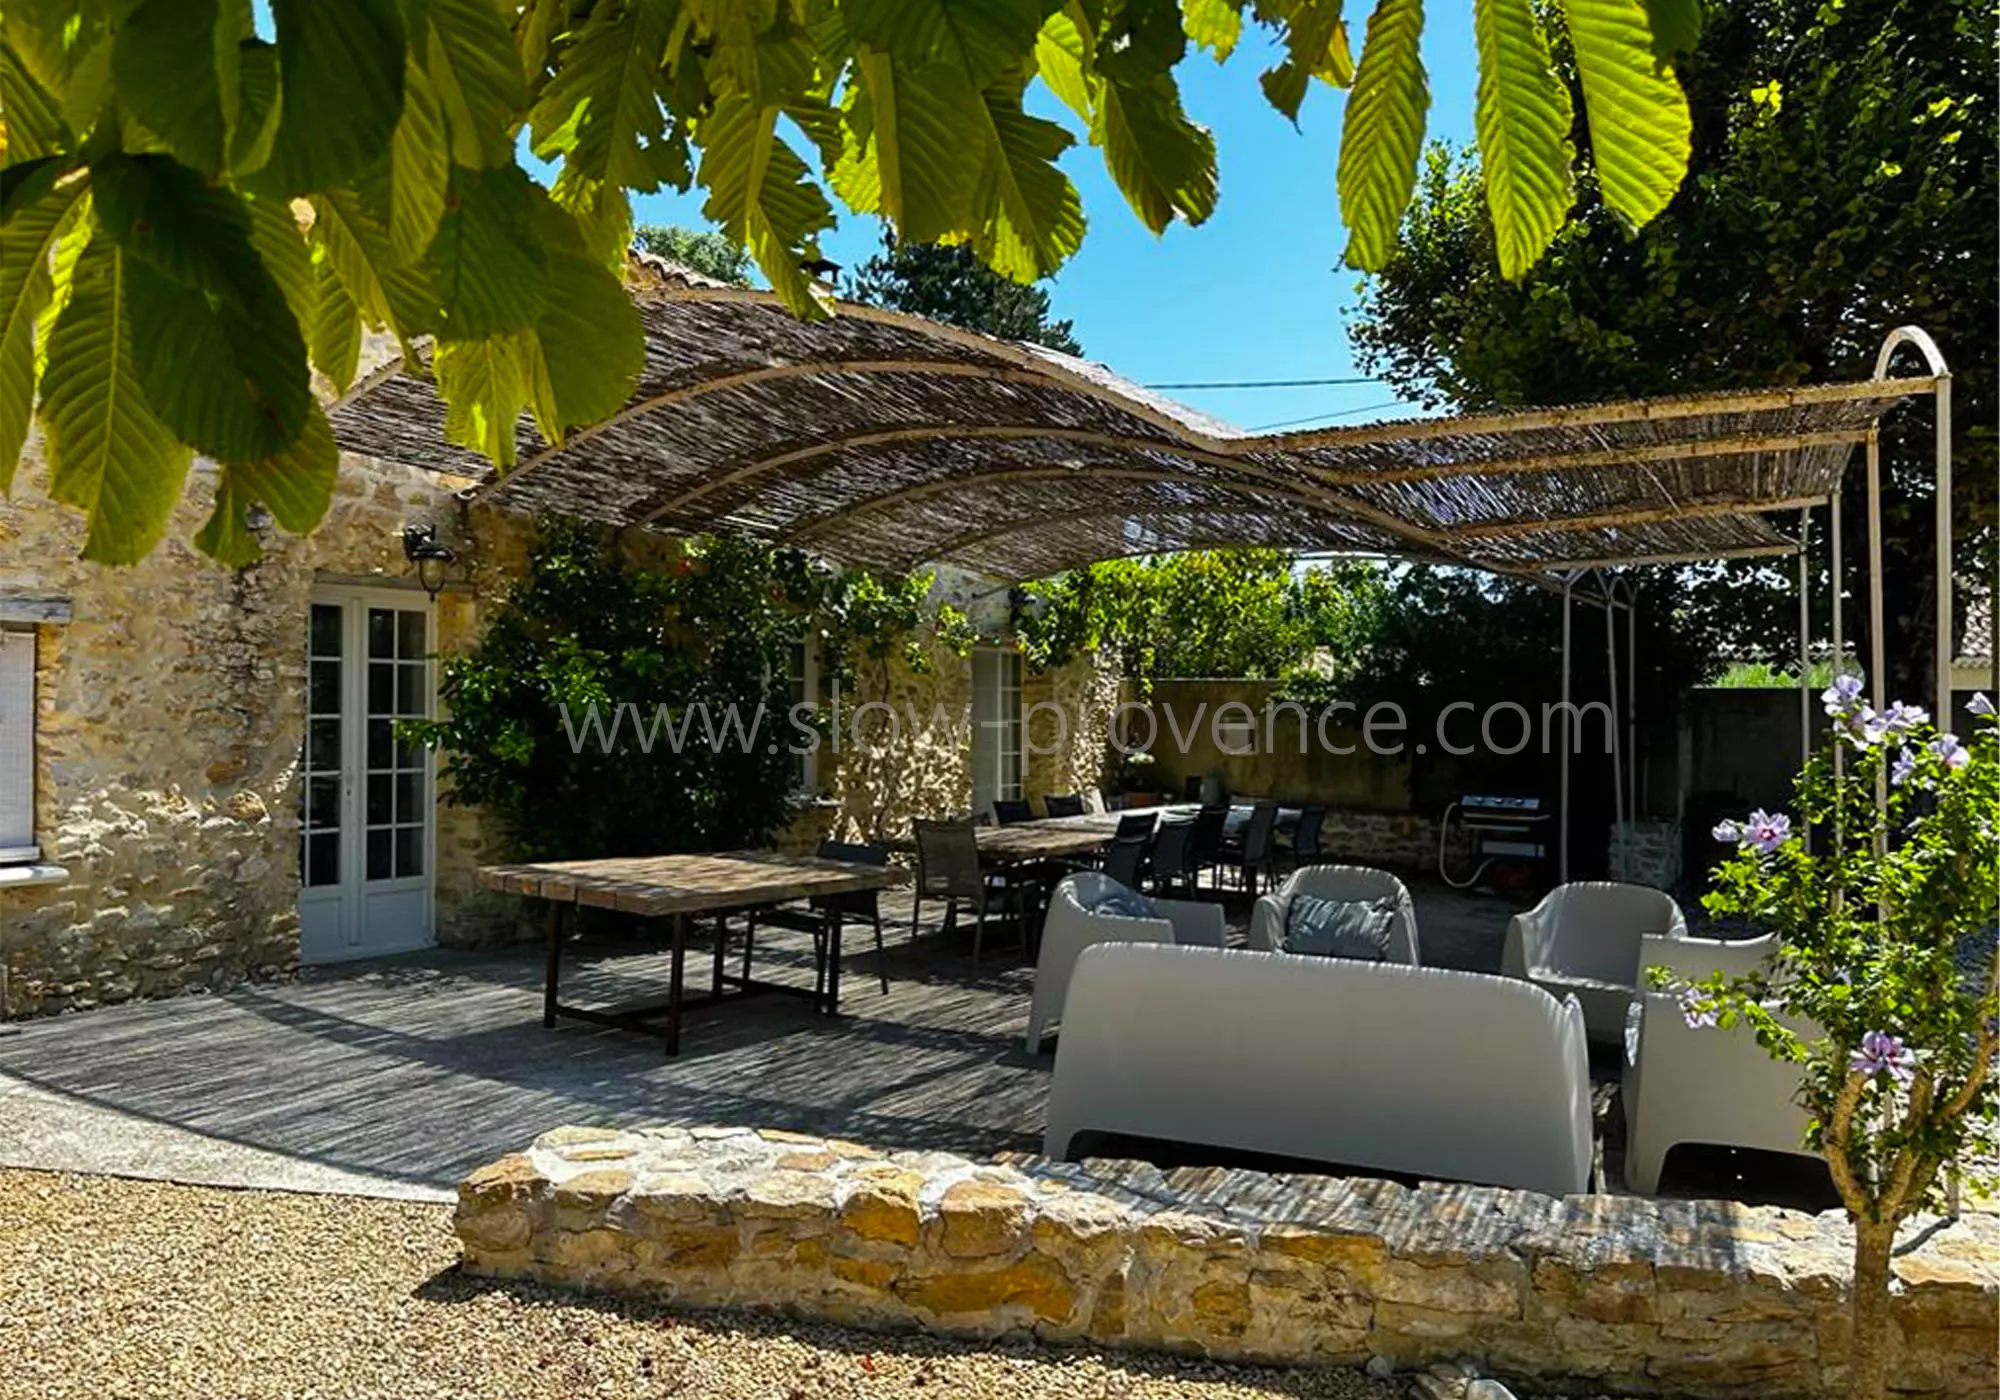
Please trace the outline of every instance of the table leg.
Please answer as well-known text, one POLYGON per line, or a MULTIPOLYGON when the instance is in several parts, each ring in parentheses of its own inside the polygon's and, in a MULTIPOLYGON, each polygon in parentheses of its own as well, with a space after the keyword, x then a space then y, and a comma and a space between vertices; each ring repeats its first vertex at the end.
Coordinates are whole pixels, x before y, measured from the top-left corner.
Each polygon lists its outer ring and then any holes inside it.
POLYGON ((546 951, 543 1020, 544 1028, 554 1028, 557 1019, 558 989, 562 941, 564 937, 564 903, 551 900, 545 921, 547 945, 546 951))
POLYGON ((724 970, 727 934, 727 913, 718 913, 715 918, 714 945, 712 971, 712 994, 719 997, 722 993, 724 985, 724 970))
POLYGON ((841 968, 842 934, 843 921, 839 912, 831 910, 827 916, 828 922, 827 931, 828 945, 827 968, 828 982, 824 1005, 827 1015, 838 1015, 841 968))
POLYGON ((683 982, 689 917, 683 913, 675 913, 671 918, 672 955, 666 1040, 666 1053, 670 1056, 678 1055, 682 1010, 683 982))

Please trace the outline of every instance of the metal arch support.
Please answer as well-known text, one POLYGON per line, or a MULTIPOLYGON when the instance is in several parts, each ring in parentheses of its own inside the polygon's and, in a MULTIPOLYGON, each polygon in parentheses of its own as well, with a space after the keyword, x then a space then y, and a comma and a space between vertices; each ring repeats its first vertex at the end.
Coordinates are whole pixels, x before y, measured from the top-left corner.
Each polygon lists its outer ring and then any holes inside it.
MULTIPOLYGON (((1937 723, 1948 728, 1952 715, 1953 605, 1952 548, 1951 374, 1936 341, 1920 327, 1905 325, 1890 331, 1878 352, 1874 379, 1885 380, 1896 351, 1907 344, 1920 352, 1933 379, 1935 452, 1934 473, 1936 555, 1935 563, 1935 615, 1936 637, 1934 687, 1937 723)), ((1874 435, 1869 438, 1871 481, 1871 539, 1880 529, 1879 498, 1874 485, 1879 455, 1874 435)), ((1875 645, 1878 672, 1875 682, 1875 704, 1882 705, 1885 694, 1880 669, 1881 641, 1878 627, 1875 645)), ((1871 582, 1873 608, 1880 615, 1881 581, 1878 570, 1871 582)))

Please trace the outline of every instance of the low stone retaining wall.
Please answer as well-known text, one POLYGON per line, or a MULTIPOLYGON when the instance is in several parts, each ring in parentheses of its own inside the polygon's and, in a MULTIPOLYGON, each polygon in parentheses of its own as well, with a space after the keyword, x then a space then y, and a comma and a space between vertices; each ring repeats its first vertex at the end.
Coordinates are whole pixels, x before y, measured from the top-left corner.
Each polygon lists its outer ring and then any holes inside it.
MULTIPOLYGON (((686 1305, 759 1307, 852 1324, 985 1337, 1016 1334, 1270 1362, 1355 1364, 1379 1355, 1408 1366, 1471 1357, 1502 1376, 1535 1378, 1546 1388, 1776 1400, 1837 1394, 1843 1367, 1849 1232, 1840 1218, 1718 1203, 1587 1196, 1558 1199, 1519 1191, 1206 1169, 1164 1173, 1139 1163, 977 1163, 939 1152, 884 1153, 858 1144, 743 1128, 557 1129, 463 1182, 456 1221, 468 1272, 611 1291, 660 1293, 686 1305)), ((1987 1400, 1995 1394, 2000 1219, 1979 1215, 1928 1231, 1898 1262, 1896 1391, 1987 1400)))

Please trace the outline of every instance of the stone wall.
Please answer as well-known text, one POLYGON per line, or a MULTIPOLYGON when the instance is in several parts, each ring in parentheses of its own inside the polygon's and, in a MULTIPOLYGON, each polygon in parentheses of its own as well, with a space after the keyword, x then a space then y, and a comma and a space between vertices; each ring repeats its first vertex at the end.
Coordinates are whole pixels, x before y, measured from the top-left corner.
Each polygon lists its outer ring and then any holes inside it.
POLYGON ((1624 826, 1614 824, 1610 829, 1610 870, 1613 877, 1662 889, 1672 889, 1680 879, 1683 862, 1683 832, 1679 822, 1670 820, 1642 820, 1624 826))
MULTIPOLYGON (((1491 1372, 1553 1388, 1698 1397, 1833 1397, 1842 1387, 1850 1231, 1839 1217, 1731 1205, 1598 1196, 1559 1198, 1489 1188, 1187 1169, 1169 1175, 1132 1163, 982 1165, 940 1152, 882 1152, 851 1143, 739 1128, 561 1129, 471 1175, 461 1186, 456 1226, 468 1272, 618 1292, 656 1292, 693 1306, 747 1306, 857 1325, 984 1337, 1033 1336, 1260 1361, 1347 1364, 1382 1356, 1406 1368, 1471 1357, 1491 1372)), ((1917 1230, 1896 1263, 1894 1392, 1990 1400, 1997 1382, 1994 1348, 2000 1281, 2000 1219, 1986 1214, 1917 1230)))
MULTIPOLYGON (((286 973, 297 961, 297 763, 303 726, 305 633, 313 585, 322 576, 410 586, 399 537, 404 523, 438 522, 465 552, 471 584, 439 599, 437 633, 447 651, 466 644, 522 552, 525 523, 482 511, 465 517, 453 494, 465 481, 351 457, 344 458, 329 516, 308 540, 263 528, 264 559, 234 571, 198 554, 188 541, 209 510, 213 472, 198 463, 161 544, 136 566, 110 569, 81 561, 83 518, 45 496, 46 471, 38 436, 30 440, 13 492, 0 507, 0 593, 67 598, 71 620, 37 628, 36 837, 46 860, 67 868, 66 883, 0 890, 0 933, 10 974, 8 1015, 33 1014, 286 973)), ((492 844, 476 811, 442 809, 437 844, 437 904, 440 933, 475 923, 480 908, 468 875, 492 844)))

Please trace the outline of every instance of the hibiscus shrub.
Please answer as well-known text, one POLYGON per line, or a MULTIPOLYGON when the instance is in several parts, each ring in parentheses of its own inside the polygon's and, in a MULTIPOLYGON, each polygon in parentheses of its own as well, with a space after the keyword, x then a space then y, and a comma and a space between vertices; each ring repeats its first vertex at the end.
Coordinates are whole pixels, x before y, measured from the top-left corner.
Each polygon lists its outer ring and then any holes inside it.
POLYGON ((1897 1223, 1942 1198, 1944 1174, 1990 1131, 1995 1106, 1996 901, 2000 901, 2000 742, 1991 701, 1975 697, 1978 732, 1970 743, 1936 729, 1922 709, 1900 703, 1879 712, 1863 702, 1859 677, 1840 677, 1822 698, 1833 721, 1834 743, 1809 759, 1796 784, 1794 810, 1722 823, 1714 834, 1736 848, 1718 869, 1705 908, 1781 934, 1779 952, 1748 978, 1713 977, 1679 989, 1691 1025, 1749 1026, 1769 1054, 1802 1066, 1801 1101, 1810 1114, 1809 1144, 1824 1156, 1856 1231, 1852 1397, 1879 1397, 1885 1375, 1890 1257, 1897 1223))

